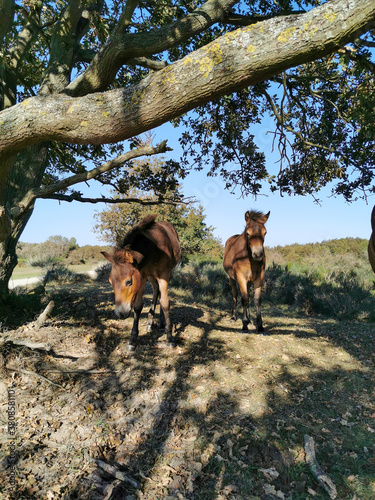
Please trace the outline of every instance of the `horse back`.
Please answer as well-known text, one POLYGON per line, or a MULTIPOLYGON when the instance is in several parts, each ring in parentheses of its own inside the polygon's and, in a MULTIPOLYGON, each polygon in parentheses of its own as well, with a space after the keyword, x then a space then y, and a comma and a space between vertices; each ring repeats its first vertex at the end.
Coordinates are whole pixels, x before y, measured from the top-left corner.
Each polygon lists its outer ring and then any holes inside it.
POLYGON ((179 260, 180 260, 181 252, 179 241, 177 233, 174 227, 171 223, 163 221, 156 221, 149 229, 145 231, 146 235, 156 246, 169 260, 172 267, 175 267, 179 260))
POLYGON ((181 254, 178 236, 176 231, 172 224, 162 221, 156 221, 152 224, 148 225, 148 227, 142 228, 130 244, 130 250, 137 262, 139 262, 139 267, 142 273, 145 277, 152 276, 156 278, 163 277, 170 280, 171 272, 178 262, 181 254))

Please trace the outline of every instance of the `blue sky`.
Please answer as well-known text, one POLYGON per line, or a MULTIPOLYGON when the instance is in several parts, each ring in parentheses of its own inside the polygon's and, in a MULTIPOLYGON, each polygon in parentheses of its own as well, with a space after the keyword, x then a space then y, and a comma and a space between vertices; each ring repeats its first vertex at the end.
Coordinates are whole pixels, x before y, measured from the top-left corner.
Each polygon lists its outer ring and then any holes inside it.
MULTIPOLYGON (((348 237, 369 238, 371 232, 370 225, 370 216, 375 197, 370 198, 368 204, 361 199, 348 205, 342 198, 330 198, 330 188, 319 193, 320 205, 316 204, 312 197, 282 197, 277 193, 267 193, 256 198, 250 197, 244 199, 225 190, 220 179, 206 176, 205 171, 191 173, 183 182, 183 191, 186 196, 194 196, 204 208, 206 216, 206 223, 215 228, 214 234, 225 242, 228 237, 243 231, 245 211, 253 208, 264 212, 271 212, 267 225, 266 245, 271 247, 285 244, 319 242, 330 239, 348 237)), ((105 204, 88 204, 59 202, 54 200, 37 200, 35 211, 21 237, 21 241, 35 243, 45 241, 49 236, 58 235, 76 239, 80 246, 87 245, 104 244, 92 230, 95 223, 94 214, 104 208, 105 204)), ((268 170, 276 170, 275 157, 272 153, 272 135, 266 132, 272 129, 272 123, 263 122, 256 130, 255 140, 261 150, 266 153, 268 170)), ((169 147, 174 149, 165 157, 179 159, 180 149, 178 142, 178 131, 169 124, 165 124, 154 131, 156 136, 155 144, 167 138, 169 147)), ((96 197, 108 193, 99 183, 91 181, 88 186, 80 184, 78 188, 85 196, 96 197)))

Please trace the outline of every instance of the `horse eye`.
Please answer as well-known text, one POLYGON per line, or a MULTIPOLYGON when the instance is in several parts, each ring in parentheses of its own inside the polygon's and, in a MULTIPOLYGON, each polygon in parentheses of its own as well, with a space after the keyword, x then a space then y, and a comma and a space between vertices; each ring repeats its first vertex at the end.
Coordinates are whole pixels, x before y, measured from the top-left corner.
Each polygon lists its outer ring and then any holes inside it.
POLYGON ((129 279, 125 281, 125 286, 126 286, 128 287, 132 285, 132 278, 129 279))

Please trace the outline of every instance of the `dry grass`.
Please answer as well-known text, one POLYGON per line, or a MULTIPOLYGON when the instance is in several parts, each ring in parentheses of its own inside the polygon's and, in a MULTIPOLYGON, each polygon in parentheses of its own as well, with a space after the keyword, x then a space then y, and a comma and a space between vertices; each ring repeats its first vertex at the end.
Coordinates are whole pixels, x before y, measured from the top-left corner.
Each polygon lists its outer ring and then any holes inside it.
MULTIPOLYGON (((130 355, 126 349, 132 320, 119 321, 112 318, 112 292, 107 284, 83 282, 66 285, 52 284, 47 290, 48 298, 54 298, 57 305, 54 317, 38 332, 13 331, 8 334, 53 344, 54 352, 49 354, 21 348, 7 350, 6 365, 37 372, 62 385, 60 389, 33 375, 6 370, 6 384, 15 388, 17 405, 16 466, 17 498, 84 499, 104 498, 114 484, 114 478, 101 470, 92 459, 99 458, 117 467, 141 483, 138 490, 127 483, 115 484, 111 498, 175 499, 272 499, 328 498, 312 476, 305 463, 303 450, 304 434, 314 437, 319 462, 337 486, 339 499, 369 499, 375 496, 373 364, 375 325, 294 316, 286 307, 264 307, 265 335, 240 333, 240 322, 231 324, 227 311, 198 303, 185 304, 182 290, 173 295, 172 315, 179 346, 173 350, 168 348, 159 332, 145 333, 145 315, 142 323, 138 349, 130 355)), ((3 398, 0 409, 4 431, 1 435, 1 498, 9 497, 9 438, 6 427, 7 401, 3 398)))

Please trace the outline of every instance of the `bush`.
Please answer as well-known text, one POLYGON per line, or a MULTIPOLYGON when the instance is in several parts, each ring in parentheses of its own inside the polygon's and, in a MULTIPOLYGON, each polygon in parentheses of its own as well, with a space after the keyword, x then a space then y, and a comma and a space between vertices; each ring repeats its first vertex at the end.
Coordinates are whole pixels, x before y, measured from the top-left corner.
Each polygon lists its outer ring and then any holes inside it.
MULTIPOLYGON (((375 321, 375 310, 374 306, 375 290, 368 282, 363 282, 361 275, 362 271, 360 266, 351 267, 343 265, 341 259, 337 265, 336 259, 334 269, 324 266, 310 264, 309 266, 298 265, 294 263, 290 265, 282 265, 273 263, 266 269, 265 280, 263 287, 263 299, 274 304, 285 304, 297 311, 307 314, 319 314, 338 319, 375 321)), ((170 286, 177 294, 179 288, 183 295, 183 299, 218 307, 225 310, 230 307, 231 299, 231 290, 228 277, 224 270, 221 262, 212 262, 205 260, 193 260, 184 265, 177 266, 170 286)))
POLYGON ((44 256, 46 257, 40 256, 35 256, 30 258, 29 258, 27 262, 29 266, 34 267, 46 268, 50 268, 57 262, 56 259, 50 256, 44 256))
POLYGON ((204 260, 191 261, 184 265, 176 267, 172 281, 171 287, 176 288, 181 288, 184 292, 184 296, 194 301, 212 304, 217 306, 228 307, 228 301, 231 291, 227 275, 224 270, 221 262, 212 262, 204 260))
POLYGON ((55 264, 55 262, 47 272, 48 278, 46 275, 46 281, 54 281, 66 283, 67 282, 71 282, 79 280, 85 279, 83 275, 79 275, 69 269, 66 265, 62 264, 55 264))
POLYGON ((374 300, 373 293, 361 283, 354 269, 347 272, 337 271, 331 272, 329 281, 322 279, 319 273, 310 270, 308 275, 303 271, 299 274, 290 271, 289 266, 281 266, 274 263, 267 269, 264 290, 264 298, 274 303, 287 304, 309 314, 314 313, 326 315, 340 319, 350 319, 375 321, 374 300))

